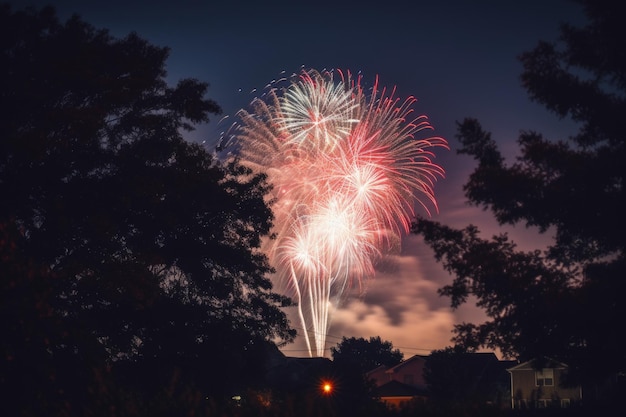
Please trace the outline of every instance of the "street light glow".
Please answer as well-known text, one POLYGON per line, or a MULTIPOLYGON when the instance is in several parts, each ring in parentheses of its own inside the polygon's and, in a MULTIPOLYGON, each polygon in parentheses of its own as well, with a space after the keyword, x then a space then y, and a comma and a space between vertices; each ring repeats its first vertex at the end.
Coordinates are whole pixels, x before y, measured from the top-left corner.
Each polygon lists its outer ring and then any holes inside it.
POLYGON ((332 386, 329 382, 325 382, 322 387, 323 391, 325 394, 329 394, 332 390, 332 386))

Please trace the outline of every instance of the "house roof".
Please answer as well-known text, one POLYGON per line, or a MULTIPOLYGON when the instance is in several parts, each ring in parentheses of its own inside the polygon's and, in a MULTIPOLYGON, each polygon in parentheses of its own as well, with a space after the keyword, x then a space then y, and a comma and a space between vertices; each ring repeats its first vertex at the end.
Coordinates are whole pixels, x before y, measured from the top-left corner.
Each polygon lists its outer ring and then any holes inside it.
POLYGON ((399 371, 404 367, 413 362, 418 361, 423 361, 423 362, 427 361, 428 357, 428 356, 419 355, 415 355, 411 357, 392 367, 391 367, 384 372, 389 373, 394 373, 399 371))
POLYGON ((395 380, 389 382, 374 389, 373 394, 376 397, 382 398, 383 397, 406 397, 423 396, 427 395, 427 391, 424 389, 420 389, 411 385, 405 384, 395 380))
MULTIPOLYGON (((463 354, 463 361, 466 366, 471 369, 478 370, 497 367, 503 370, 507 370, 509 366, 515 365, 516 361, 500 361, 493 352, 473 352, 463 354)), ((367 372, 367 376, 378 372, 393 373, 399 372, 408 365, 416 361, 427 362, 430 357, 426 355, 415 355, 394 366, 387 368, 384 364, 367 372)))
POLYGON ((385 365, 381 365, 367 372, 366 373, 367 376, 369 376, 378 372, 381 372, 386 370, 389 368, 385 365))
MULTIPOLYGON (((521 370, 535 370, 539 368, 537 363, 538 359, 533 359, 506 369, 509 372, 521 370)), ((543 358, 542 361, 542 368, 548 368, 565 369, 569 367, 563 363, 550 358, 543 358)))

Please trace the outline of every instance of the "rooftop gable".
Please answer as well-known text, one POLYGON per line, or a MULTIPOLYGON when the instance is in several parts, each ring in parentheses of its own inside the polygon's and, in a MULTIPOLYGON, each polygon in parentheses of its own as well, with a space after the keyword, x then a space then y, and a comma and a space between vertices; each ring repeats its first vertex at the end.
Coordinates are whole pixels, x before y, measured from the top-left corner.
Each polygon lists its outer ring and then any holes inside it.
POLYGON ((415 362, 421 362, 425 363, 427 361, 428 357, 428 356, 419 355, 415 355, 410 358, 405 360, 398 364, 385 371, 388 373, 394 373, 399 371, 403 368, 415 362))
POLYGON ((412 397, 420 395, 423 396, 427 394, 427 391, 424 389, 420 389, 414 386, 410 385, 394 380, 389 382, 376 388, 373 393, 375 397, 412 397))
MULTIPOLYGON (((527 361, 507 369, 508 372, 523 370, 535 370, 539 369, 537 359, 534 359, 527 361)), ((546 368, 565 369, 569 367, 563 363, 550 358, 545 358, 542 360, 543 364, 542 368, 546 368)))

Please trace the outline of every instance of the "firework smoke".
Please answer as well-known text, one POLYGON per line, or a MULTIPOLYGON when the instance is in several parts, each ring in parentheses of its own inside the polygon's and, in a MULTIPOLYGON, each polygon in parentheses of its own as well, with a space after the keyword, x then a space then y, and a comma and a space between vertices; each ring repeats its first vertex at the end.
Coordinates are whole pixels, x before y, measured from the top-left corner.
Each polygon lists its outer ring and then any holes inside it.
POLYGON ((402 101, 394 97, 395 90, 379 89, 378 80, 367 94, 359 78, 353 79, 350 73, 304 70, 287 81, 286 88, 272 88, 264 97, 253 100, 250 111, 241 110, 234 134, 241 162, 258 172, 265 172, 274 187, 272 194, 276 239, 266 241, 265 250, 277 271, 275 282, 279 288, 290 291, 296 302, 309 355, 323 356, 331 306, 338 306, 345 289, 373 275, 376 262, 390 250, 398 247, 401 235, 408 232, 416 201, 428 211, 428 206, 437 207, 433 191, 434 180, 445 173, 442 168, 432 162, 430 148, 448 146, 444 138, 417 139, 415 134, 432 128, 425 116, 414 116, 412 106, 416 100, 412 97, 402 101))

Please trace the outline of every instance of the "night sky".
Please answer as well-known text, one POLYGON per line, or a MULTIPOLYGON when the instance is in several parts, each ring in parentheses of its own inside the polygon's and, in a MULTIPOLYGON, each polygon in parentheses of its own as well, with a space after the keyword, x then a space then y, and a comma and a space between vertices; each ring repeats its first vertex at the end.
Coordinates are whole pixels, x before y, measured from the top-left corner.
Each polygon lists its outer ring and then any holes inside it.
MULTIPOLYGON (((435 129, 432 134, 445 137, 450 143, 451 151, 437 150, 436 162, 445 168, 447 177, 436 182, 435 191, 439 204, 439 213, 433 213, 433 219, 455 227, 463 227, 471 223, 479 226, 485 237, 508 230, 522 249, 535 248, 546 240, 532 231, 498 227, 489 214, 466 204, 461 188, 473 168, 472 159, 456 154, 456 122, 468 117, 477 118, 499 143, 507 156, 514 157, 516 138, 521 130, 535 130, 552 139, 563 138, 572 133, 573 126, 566 121, 560 121, 541 106, 529 100, 519 81, 522 68, 516 57, 534 46, 540 40, 556 40, 561 22, 583 23, 580 6, 563 0, 512 2, 498 1, 435 1, 321 2, 232 0, 221 3, 210 0, 144 1, 94 1, 84 0, 34 1, 9 1, 15 8, 53 4, 63 21, 74 12, 96 27, 109 29, 113 36, 121 38, 133 30, 153 44, 172 48, 167 64, 168 81, 174 83, 181 78, 192 77, 210 83, 209 96, 222 106, 224 113, 187 136, 190 140, 202 142, 212 149, 239 109, 244 107, 284 70, 287 75, 298 71, 303 67, 321 70, 337 68, 363 74, 363 81, 372 83, 377 74, 382 85, 397 88, 397 97, 416 96, 415 112, 427 115, 435 129), (230 116, 219 124, 222 116, 230 116)), ((448 299, 437 296, 437 289, 450 282, 452 278, 434 261, 431 250, 415 235, 404 238, 402 253, 383 263, 377 276, 365 283, 365 292, 354 291, 334 315, 327 339, 327 348, 334 346, 343 337, 362 337, 379 336, 390 341, 408 357, 449 346, 453 324, 482 319, 482 313, 471 305, 452 311, 448 299)), ((289 356, 307 356, 302 339, 282 349, 289 356)), ((293 327, 300 327, 294 315, 293 327)))

